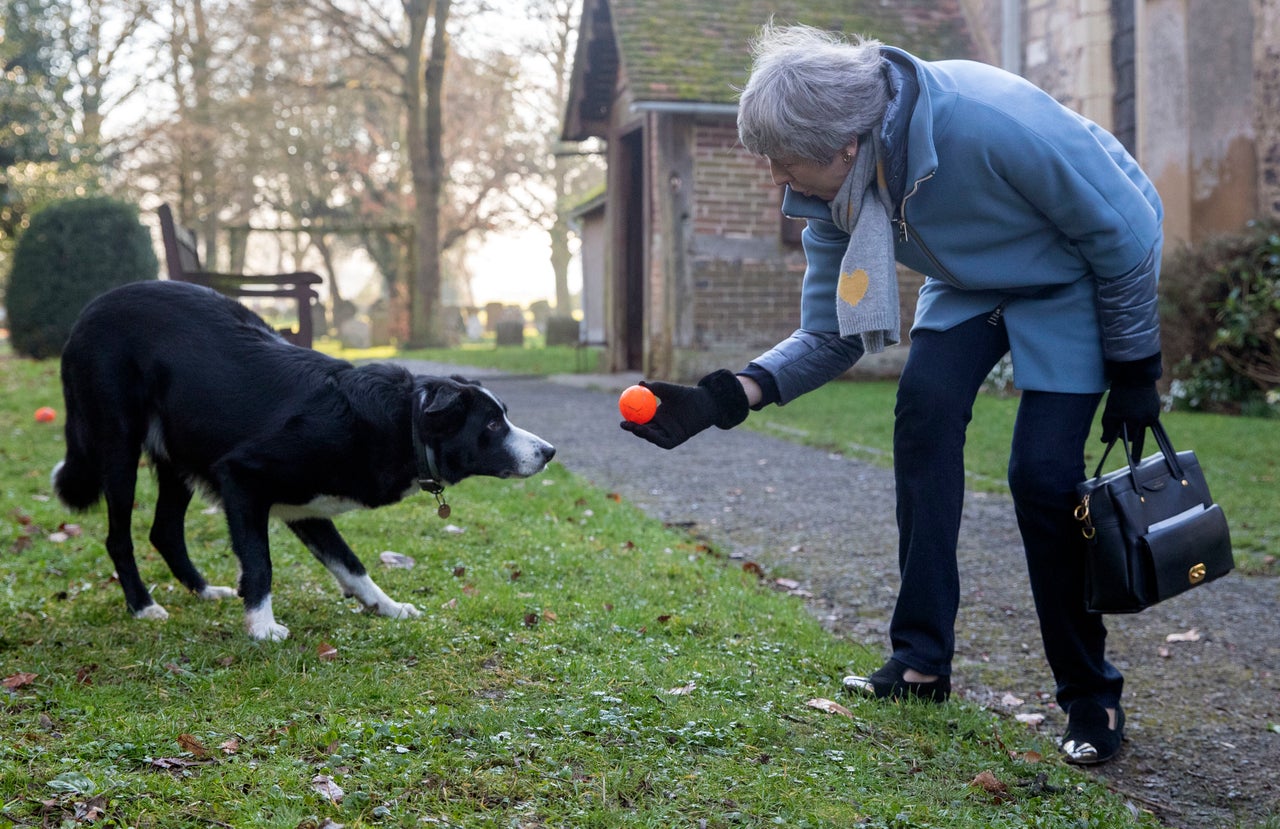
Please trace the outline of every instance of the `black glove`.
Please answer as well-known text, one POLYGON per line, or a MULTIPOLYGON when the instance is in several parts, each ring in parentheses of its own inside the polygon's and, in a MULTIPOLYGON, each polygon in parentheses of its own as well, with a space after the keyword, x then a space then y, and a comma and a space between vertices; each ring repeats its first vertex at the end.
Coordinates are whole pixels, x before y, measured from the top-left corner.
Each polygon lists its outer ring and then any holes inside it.
POLYGON ((1102 442, 1109 444, 1120 436, 1123 427, 1131 444, 1132 457, 1136 460, 1141 459, 1146 429, 1157 423, 1161 407, 1161 400, 1156 388, 1156 381, 1161 375, 1161 352, 1150 357, 1134 361, 1108 361, 1105 366, 1111 383, 1102 417, 1102 442))
POLYGON ((737 377, 728 370, 720 369, 702 378, 695 387, 656 381, 642 381, 641 385, 651 390, 661 400, 655 416, 648 422, 643 424, 622 421, 622 428, 664 449, 672 449, 696 434, 712 426, 727 430, 745 421, 749 411, 748 399, 737 377))

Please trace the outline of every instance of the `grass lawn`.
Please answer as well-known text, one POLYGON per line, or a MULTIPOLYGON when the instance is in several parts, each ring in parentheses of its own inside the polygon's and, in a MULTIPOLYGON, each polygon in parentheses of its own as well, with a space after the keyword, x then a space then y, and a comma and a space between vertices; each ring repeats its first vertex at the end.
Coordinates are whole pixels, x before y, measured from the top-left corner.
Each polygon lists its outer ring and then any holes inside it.
MULTIPOLYGON (((140 568, 172 618, 162 623, 129 619, 103 545, 103 510, 70 517, 50 495, 47 472, 62 455, 61 423, 37 424, 31 415, 39 405, 62 409, 55 363, 24 361, 0 356, 0 527, 0 826, 78 825, 157 827, 261 826, 672 827, 1106 827, 1158 825, 1094 780, 1056 760, 1048 723, 1041 732, 967 704, 882 706, 841 696, 840 676, 877 667, 881 653, 825 634, 797 599, 774 590, 750 570, 572 477, 560 464, 525 482, 469 480, 452 491, 453 517, 441 522, 426 497, 338 521, 387 592, 425 610, 420 620, 394 621, 365 615, 338 594, 329 576, 281 526, 274 531, 275 611, 293 635, 280 644, 248 641, 239 602, 205 603, 182 591, 149 545, 139 543, 140 568), (412 570, 379 564, 383 550, 414 558, 412 570)), ((187 520, 192 555, 215 584, 231 584, 237 572, 220 516, 196 501, 187 520)), ((134 535, 141 542, 154 503, 155 487, 143 474, 134 535)))

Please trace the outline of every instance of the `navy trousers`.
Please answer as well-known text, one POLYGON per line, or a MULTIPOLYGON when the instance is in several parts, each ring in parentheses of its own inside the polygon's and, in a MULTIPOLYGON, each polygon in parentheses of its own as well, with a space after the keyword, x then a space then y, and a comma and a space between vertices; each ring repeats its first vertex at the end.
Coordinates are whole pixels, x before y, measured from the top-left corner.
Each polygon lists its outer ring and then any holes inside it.
MULTIPOLYGON (((954 626, 960 597, 957 548, 964 492, 964 443, 976 396, 987 374, 1010 349, 1002 319, 993 324, 983 315, 944 332, 915 331, 909 356, 900 379, 895 417, 894 449, 901 586, 890 628, 894 658, 924 674, 950 675, 955 643, 954 626)), ((1086 612, 1084 604, 1083 539, 1073 515, 1076 484, 1085 478, 1084 449, 1101 395, 1023 391, 1011 443, 1009 482, 1023 544, 1046 656, 1053 672, 1059 705, 1065 710, 1077 699, 1090 698, 1110 708, 1118 703, 1123 685, 1122 675, 1104 658, 1106 631, 1101 616, 1086 612)))

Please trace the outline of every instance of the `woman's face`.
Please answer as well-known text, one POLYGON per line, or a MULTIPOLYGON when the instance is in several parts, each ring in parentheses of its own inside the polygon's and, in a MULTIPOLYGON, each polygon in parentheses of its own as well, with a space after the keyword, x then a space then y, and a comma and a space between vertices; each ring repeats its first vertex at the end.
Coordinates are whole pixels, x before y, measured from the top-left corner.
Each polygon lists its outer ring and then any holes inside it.
POLYGON ((790 185, 792 189, 807 196, 816 197, 828 202, 834 199, 850 170, 857 151, 857 145, 855 141, 835 155, 827 164, 823 165, 808 160, 768 158, 772 180, 776 186, 790 185))

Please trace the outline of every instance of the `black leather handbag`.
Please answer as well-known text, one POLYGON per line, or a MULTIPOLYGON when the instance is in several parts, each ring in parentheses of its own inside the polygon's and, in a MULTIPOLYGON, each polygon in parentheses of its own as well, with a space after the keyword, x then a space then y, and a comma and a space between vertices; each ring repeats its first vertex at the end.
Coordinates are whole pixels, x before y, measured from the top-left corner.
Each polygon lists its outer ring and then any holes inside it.
POLYGON ((1197 458, 1192 451, 1175 452, 1162 423, 1150 428, 1161 451, 1135 463, 1126 431, 1108 445, 1092 477, 1076 486, 1080 501, 1075 511, 1088 547, 1086 563, 1086 604, 1089 611, 1099 613, 1133 613, 1222 576, 1234 569, 1229 530, 1221 508, 1212 499, 1197 458), (1128 466, 1103 475, 1102 470, 1110 451, 1118 441, 1123 447, 1128 466))

